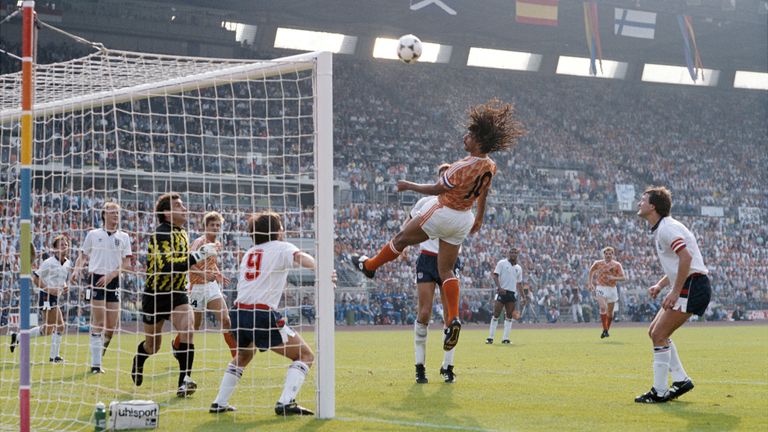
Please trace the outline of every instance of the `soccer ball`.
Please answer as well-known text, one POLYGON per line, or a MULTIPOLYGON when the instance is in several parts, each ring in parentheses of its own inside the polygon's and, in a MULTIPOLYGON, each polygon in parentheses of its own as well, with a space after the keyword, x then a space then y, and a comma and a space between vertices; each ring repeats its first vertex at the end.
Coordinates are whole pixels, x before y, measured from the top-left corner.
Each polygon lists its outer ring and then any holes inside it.
POLYGON ((397 51, 398 58, 405 63, 415 63, 420 57, 422 53, 422 44, 419 38, 411 34, 408 34, 400 37, 398 44, 397 51))

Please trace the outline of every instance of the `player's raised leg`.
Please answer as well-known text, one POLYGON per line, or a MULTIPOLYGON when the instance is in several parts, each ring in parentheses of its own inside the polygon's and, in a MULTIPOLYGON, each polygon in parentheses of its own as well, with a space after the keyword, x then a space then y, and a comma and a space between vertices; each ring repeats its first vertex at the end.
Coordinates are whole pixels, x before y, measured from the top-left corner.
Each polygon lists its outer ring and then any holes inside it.
POLYGON ((381 266, 399 257, 406 247, 423 242, 429 239, 428 235, 423 231, 420 225, 420 218, 413 218, 408 221, 400 232, 389 242, 382 247, 378 254, 373 257, 369 258, 365 256, 353 255, 351 259, 355 268, 364 273, 365 277, 372 278, 375 276, 375 271, 381 266))

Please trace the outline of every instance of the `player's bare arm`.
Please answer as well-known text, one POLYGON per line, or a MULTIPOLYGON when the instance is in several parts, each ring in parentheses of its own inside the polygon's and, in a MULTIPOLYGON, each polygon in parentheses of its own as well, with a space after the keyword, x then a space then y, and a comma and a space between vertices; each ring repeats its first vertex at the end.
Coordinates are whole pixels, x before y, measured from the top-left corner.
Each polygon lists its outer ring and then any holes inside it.
POLYGON ((314 258, 310 255, 304 252, 297 252, 294 256, 294 263, 299 266, 304 268, 311 269, 315 269, 315 262, 314 258))
POLYGON ((397 183, 397 192, 408 191, 412 191, 426 195, 438 195, 448 190, 448 189, 442 182, 438 182, 434 184, 424 184, 414 183, 409 181, 403 180, 399 180, 397 183))
POLYGON ((649 288, 649 293, 652 299, 655 299, 663 288, 665 288, 669 283, 669 281, 666 275, 665 275, 654 285, 649 288))
POLYGON ((497 273, 493 273, 492 276, 496 286, 497 292, 497 294, 502 295, 504 294, 504 290, 501 287, 498 274, 497 273))
POLYGON ((88 264, 88 256, 84 253, 80 253, 75 263, 74 268, 70 280, 73 283, 77 283, 81 276, 82 269, 88 264))
POLYGON ((594 292, 595 288, 593 281, 595 271, 599 261, 595 261, 591 266, 589 270, 588 277, 587 285, 590 292, 594 292))
POLYGON ((665 309, 671 309, 679 297, 682 289, 691 267, 692 257, 686 248, 682 248, 677 254, 679 258, 678 267, 678 272, 673 286, 670 292, 665 297, 662 303, 662 307, 665 309))
POLYGON ((99 287, 103 287, 108 285, 111 281, 118 277, 124 269, 126 270, 131 268, 131 256, 127 256, 122 259, 120 267, 106 275, 102 276, 96 283, 95 286, 99 287))

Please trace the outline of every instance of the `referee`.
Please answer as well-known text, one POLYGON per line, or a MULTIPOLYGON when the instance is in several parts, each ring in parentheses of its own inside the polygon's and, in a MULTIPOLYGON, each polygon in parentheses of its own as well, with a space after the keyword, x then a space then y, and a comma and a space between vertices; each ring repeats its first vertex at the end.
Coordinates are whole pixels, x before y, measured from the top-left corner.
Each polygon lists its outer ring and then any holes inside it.
POLYGON ((200 261, 217 254, 215 244, 205 244, 198 251, 190 252, 187 232, 183 227, 187 220, 187 209, 178 193, 167 193, 160 196, 155 205, 155 213, 159 223, 148 244, 146 285, 142 300, 142 319, 144 324, 145 340, 139 344, 132 363, 131 377, 136 386, 140 386, 143 381, 143 366, 148 357, 160 349, 162 339, 161 332, 165 321, 170 319, 174 329, 179 333, 179 346, 173 352, 179 364, 178 397, 187 397, 195 392, 197 385, 191 378, 191 372, 194 359, 194 345, 192 341, 194 318, 186 291, 187 277, 189 267, 200 261))
POLYGON ((118 228, 120 217, 120 205, 114 202, 106 202, 101 213, 103 227, 91 230, 87 234, 81 248, 71 279, 74 284, 79 282, 83 267, 88 263, 89 283, 84 299, 92 303, 90 337, 91 373, 96 374, 103 373, 102 358, 117 327, 120 314, 120 274, 131 267, 131 243, 129 235, 118 228))

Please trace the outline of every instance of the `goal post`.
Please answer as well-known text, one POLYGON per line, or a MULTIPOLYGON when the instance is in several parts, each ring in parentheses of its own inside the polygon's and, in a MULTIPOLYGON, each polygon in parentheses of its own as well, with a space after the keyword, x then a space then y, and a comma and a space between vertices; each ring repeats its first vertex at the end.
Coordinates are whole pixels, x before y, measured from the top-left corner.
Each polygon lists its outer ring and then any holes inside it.
MULTIPOLYGON (((104 356, 106 374, 89 376, 89 302, 83 299, 84 283, 72 285, 60 305, 65 324, 60 346, 64 364, 49 362, 49 338, 44 331, 30 340, 23 331, 18 352, 9 353, 6 342, 0 345, 0 430, 22 428, 26 420, 33 430, 82 430, 90 428, 95 403, 145 398, 159 402, 162 420, 181 426, 211 421, 207 410, 213 400, 230 356, 220 336, 220 321, 204 319, 203 328, 194 334, 196 356, 192 371, 199 388, 194 396, 177 402, 173 396, 176 362, 169 353, 174 332, 166 325, 161 350, 147 361, 145 384, 136 388, 130 380, 131 360, 142 337, 141 294, 144 286, 147 242, 155 228, 154 202, 163 192, 179 192, 190 209, 187 227, 190 241, 203 234, 202 215, 213 209, 223 214, 221 269, 233 282, 222 288, 231 308, 236 294, 238 256, 250 247, 244 221, 250 213, 271 209, 282 215, 288 240, 317 259, 315 272, 292 271, 279 311, 309 340, 314 336, 315 361, 300 396, 304 405, 312 405, 310 393, 314 385, 316 417, 324 419, 335 417, 333 226, 334 221, 332 55, 322 51, 269 60, 209 59, 102 49, 86 57, 48 65, 34 65, 34 105, 22 106, 21 73, 0 76, 0 226, 21 228, 0 232, 0 246, 14 253, 2 263, 3 283, 13 294, 0 303, 0 335, 5 338, 25 327, 43 324, 49 313, 38 308, 39 289, 32 287, 29 275, 52 252, 51 241, 56 234, 67 234, 72 244, 70 259, 75 262, 87 231, 101 226, 102 204, 116 201, 121 207, 120 229, 130 236, 134 271, 122 275, 119 325, 104 356), (25 254, 33 244, 37 255, 25 263, 25 254), (25 410, 22 390, 28 391, 30 403, 25 410), (29 132, 22 133, 21 124, 29 121, 29 132), (30 146, 21 145, 28 134, 30 146), (27 368, 27 385, 22 371, 27 368)), ((272 353, 258 353, 245 371, 232 402, 240 408, 233 416, 271 416, 289 361, 272 353)))

